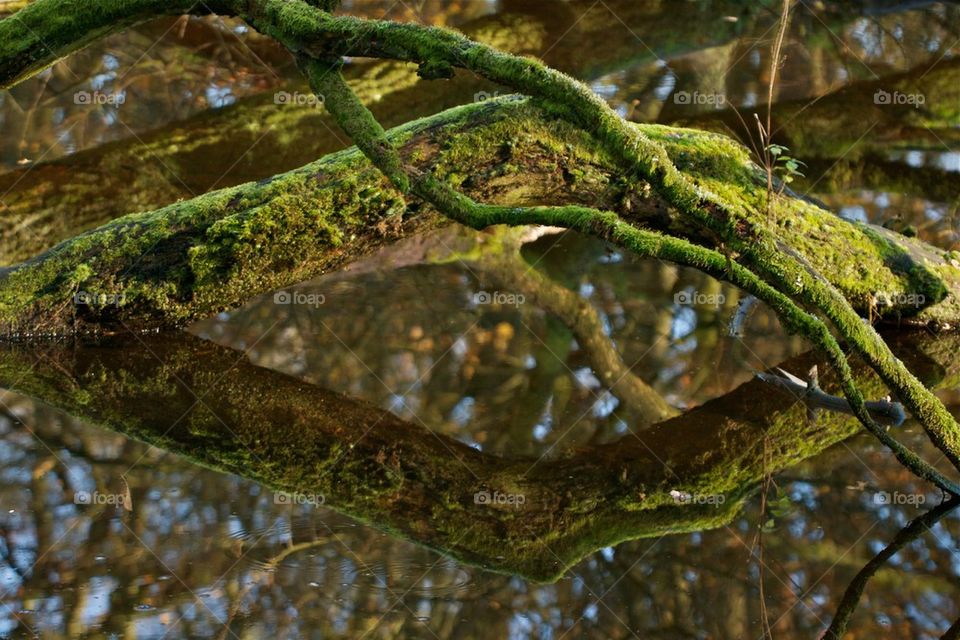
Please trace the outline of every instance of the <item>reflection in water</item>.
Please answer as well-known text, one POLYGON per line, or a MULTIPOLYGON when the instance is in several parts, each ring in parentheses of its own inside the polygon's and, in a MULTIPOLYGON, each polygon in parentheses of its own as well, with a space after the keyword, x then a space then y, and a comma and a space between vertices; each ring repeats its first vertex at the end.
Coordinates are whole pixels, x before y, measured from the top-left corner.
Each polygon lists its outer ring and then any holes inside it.
MULTIPOLYGON (((192 329, 210 340, 127 336, 111 344, 0 348, 0 404, 0 635, 181 637, 760 638, 765 610, 776 638, 814 638, 836 619, 858 637, 935 638, 960 618, 960 518, 850 422, 832 413, 810 424, 792 398, 750 380, 754 372, 781 364, 803 372, 812 361, 765 308, 744 303, 736 291, 689 270, 633 259, 574 234, 448 230, 285 292, 306 304, 277 304, 272 295, 192 329), (761 486, 775 508, 759 509, 761 486), (754 543, 763 524, 763 563, 754 543)), ((288 56, 229 20, 160 20, 93 47, 0 98, 0 163, 14 171, 1 178, 5 204, 45 243, 122 211, 147 208, 210 188, 265 177, 339 146, 314 112, 275 109, 273 93, 298 86, 288 56), (73 96, 78 90, 125 94, 124 104, 82 109, 73 96), (60 190, 66 170, 94 191, 60 190), (42 215, 59 212, 62 228, 51 231, 42 215)), ((807 189, 845 217, 881 223, 949 248, 957 244, 956 53, 958 7, 952 3, 890 1, 799 5, 774 110, 780 136, 809 167, 807 189), (876 91, 923 87, 926 109, 881 109, 873 100, 876 91)), ((739 130, 728 105, 750 112, 763 100, 773 13, 758 3, 475 1, 451 3, 353 2, 351 12, 449 25, 577 74, 634 120, 674 122, 739 130)), ((387 123, 438 110, 497 89, 464 77, 443 87, 415 84, 411 69, 375 64, 355 71, 387 123)), ((909 335, 896 350, 960 414, 960 388, 954 340, 909 335)), ((911 447, 936 460, 923 434, 909 421, 896 432, 911 447)))
MULTIPOLYGON (((347 638, 362 634, 385 616, 380 636, 470 633, 475 637, 538 636, 554 628, 575 629, 580 635, 612 637, 658 631, 670 637, 709 628, 716 637, 758 636, 755 574, 742 573, 757 519, 755 498, 738 507, 765 472, 775 472, 787 504, 764 534, 768 605, 784 633, 813 634, 828 617, 867 552, 936 500, 867 436, 858 436, 817 456, 818 450, 857 431, 855 424, 834 414, 809 425, 794 398, 769 393, 755 382, 637 437, 629 436, 610 447, 581 448, 556 461, 539 463, 524 484, 511 487, 527 497, 519 524, 511 507, 492 509, 471 499, 478 482, 465 468, 502 485, 511 473, 531 471, 532 460, 494 457, 422 434, 423 427, 246 363, 242 355, 189 338, 128 337, 117 346, 4 349, 1 383, 183 457, 89 426, 20 396, 4 397, 4 502, 5 614, 12 629, 20 620, 52 634, 116 631, 131 623, 144 637, 215 635, 228 621, 233 632, 295 637, 309 629, 347 638), (524 563, 524 541, 550 540, 538 555, 548 568, 596 549, 551 585, 540 586, 470 567, 524 563), (115 496, 130 488, 132 510, 77 495, 115 496), (465 565, 400 539, 440 548, 467 561, 465 565), (398 485, 374 471, 397 463, 398 485), (573 494, 541 510, 567 482, 573 494), (362 526, 328 509, 351 513, 374 526, 362 526), (661 501, 662 507, 635 511, 631 504, 661 501), (361 435, 349 452, 332 448, 361 435), (222 476, 190 462, 236 472, 222 476), (479 531, 498 532, 490 548, 479 531), (625 508, 612 528, 603 521, 625 508), (464 465, 453 463, 449 451, 458 450, 464 465), (598 490, 607 500, 587 499, 598 490)), ((862 603, 856 628, 942 630, 958 612, 949 597, 958 576, 954 555, 959 522, 951 515, 888 570, 878 571, 879 598, 862 603)), ((922 362, 944 384, 957 380, 956 362, 917 336, 915 346, 900 345, 901 357, 922 362)), ((909 428, 903 435, 911 446, 923 447, 924 435, 909 428)), ((533 565, 514 564, 509 572, 541 571, 533 565)))
MULTIPOLYGON (((223 624, 293 637, 300 624, 350 637, 382 613, 413 634, 465 619, 480 637, 502 637, 516 615, 557 620, 554 624, 611 634, 628 617, 635 632, 672 629, 671 620, 725 622, 724 638, 755 632, 756 587, 741 572, 757 517, 753 499, 738 513, 764 474, 783 470, 781 490, 788 499, 765 534, 765 570, 784 586, 768 596, 768 606, 785 609, 779 628, 814 632, 842 592, 844 571, 857 571, 861 541, 878 540, 935 498, 865 436, 815 457, 824 448, 858 431, 854 423, 837 413, 806 424, 802 406, 753 382, 638 436, 627 436, 613 445, 582 448, 552 462, 486 455, 364 405, 248 364, 241 355, 192 338, 132 337, 89 347, 5 348, 0 383, 183 457, 80 424, 24 399, 7 398, 4 449, 21 474, 11 474, 5 502, 6 593, 24 597, 9 614, 55 630, 114 629, 129 615, 149 638, 166 622, 186 634, 206 635, 223 624), (468 566, 478 565, 541 579, 561 577, 553 586, 535 587, 503 613, 487 610, 520 583, 468 566), (39 575, 61 585, 53 602, 28 594, 39 575), (495 505, 475 499, 479 491, 524 495, 523 503, 495 505), (69 628, 51 623, 43 608, 76 612, 69 628), (380 529, 460 558, 461 564, 376 531, 380 529), (737 603, 744 615, 717 619, 709 611, 737 603), (296 620, 276 619, 274 606, 297 607, 296 620), (376 527, 358 526, 326 509, 348 512, 376 527), (110 503, 129 486, 131 511, 110 503), (218 475, 193 466, 190 461, 239 475, 218 475), (595 598, 610 589, 612 593, 601 614, 595 598), (652 620, 644 606, 664 610, 652 620), (674 599, 675 590, 700 596, 674 599)), ((903 563, 909 577, 880 606, 932 598, 957 576, 938 556, 954 552, 953 526, 945 522, 934 547, 919 549, 926 561, 903 563)), ((924 622, 936 630, 955 611, 943 601, 924 622)), ((957 380, 955 360, 935 363, 942 382, 957 380)), ((923 336, 903 358, 929 360, 923 336)), ((926 442, 921 434, 906 433, 913 446, 926 442)))
POLYGON ((751 370, 765 368, 803 350, 801 340, 784 337, 774 316, 764 308, 752 313, 747 337, 730 336, 726 326, 739 301, 738 291, 692 271, 609 252, 603 243, 572 234, 548 235, 524 245, 523 260, 517 252, 525 233, 501 229, 491 234, 458 230, 403 245, 354 267, 350 276, 335 275, 296 287, 288 294, 310 304, 277 305, 272 294, 232 315, 201 323, 194 328, 200 335, 247 352, 251 361, 372 402, 489 452, 555 454, 581 444, 606 442, 668 416, 676 408, 692 407, 728 391, 751 377, 751 370), (428 257, 393 274, 384 269, 409 257, 410 250, 428 257))
MULTIPOLYGON (((960 503, 954 499, 939 505, 911 522, 899 532, 891 543, 885 547, 865 565, 850 584, 841 600, 834 618, 824 637, 833 640, 841 638, 849 626, 850 620, 869 581, 906 546, 914 542, 939 522, 945 516, 957 508, 960 503)), ((944 637, 954 636, 956 627, 952 626, 944 637)))

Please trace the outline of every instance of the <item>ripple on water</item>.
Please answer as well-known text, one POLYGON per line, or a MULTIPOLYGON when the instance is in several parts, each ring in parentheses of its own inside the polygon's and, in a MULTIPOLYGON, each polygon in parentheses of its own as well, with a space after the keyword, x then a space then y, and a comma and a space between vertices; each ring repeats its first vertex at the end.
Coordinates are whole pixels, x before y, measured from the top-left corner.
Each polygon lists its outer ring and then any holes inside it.
POLYGON ((318 518, 298 518, 274 522, 271 526, 255 529, 233 528, 228 537, 234 541, 254 548, 245 549, 241 563, 254 570, 281 573, 287 569, 313 589, 332 589, 341 595, 379 591, 386 593, 406 593, 425 598, 452 598, 468 593, 473 581, 473 571, 449 559, 438 559, 436 554, 411 544, 401 557, 382 557, 382 549, 397 547, 385 544, 391 539, 379 531, 351 522, 328 521, 318 518), (343 553, 346 546, 352 552, 343 553))

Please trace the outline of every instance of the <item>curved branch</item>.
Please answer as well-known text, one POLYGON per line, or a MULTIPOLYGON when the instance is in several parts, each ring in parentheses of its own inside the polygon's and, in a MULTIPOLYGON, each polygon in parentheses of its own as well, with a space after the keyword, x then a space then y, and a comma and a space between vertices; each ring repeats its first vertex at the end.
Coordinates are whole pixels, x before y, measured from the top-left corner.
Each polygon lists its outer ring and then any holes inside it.
POLYGON ((439 211, 463 224, 479 230, 494 225, 536 225, 559 226, 595 236, 627 249, 642 257, 651 257, 698 269, 718 279, 726 280, 768 304, 782 320, 788 329, 809 339, 826 354, 839 376, 846 396, 854 414, 873 435, 892 451, 900 462, 919 477, 954 495, 960 495, 960 487, 895 439, 870 415, 862 395, 855 385, 849 365, 838 343, 822 321, 805 312, 788 297, 762 280, 751 271, 720 253, 677 238, 639 229, 629 224, 616 214, 578 206, 546 207, 508 207, 479 204, 429 174, 405 169, 400 156, 377 121, 350 89, 340 71, 339 65, 324 61, 307 60, 303 66, 314 89, 325 98, 324 103, 344 130, 395 185, 405 192, 409 190, 434 205, 439 211))

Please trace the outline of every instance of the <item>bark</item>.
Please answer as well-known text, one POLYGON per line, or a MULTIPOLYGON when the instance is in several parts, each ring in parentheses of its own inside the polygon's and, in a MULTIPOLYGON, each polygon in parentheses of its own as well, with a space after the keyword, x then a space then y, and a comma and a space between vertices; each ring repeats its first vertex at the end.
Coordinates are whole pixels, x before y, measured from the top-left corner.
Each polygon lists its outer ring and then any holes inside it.
MULTIPOLYGON (((327 506, 410 540, 486 568, 550 582, 589 553, 625 540, 720 527, 732 521, 765 475, 797 464, 858 432, 857 422, 843 414, 824 412, 815 423, 805 420, 802 404, 756 380, 684 414, 612 444, 586 448, 557 459, 507 458, 485 453, 366 404, 253 365, 235 351, 183 334, 43 346, 41 358, 33 348, 12 344, 0 345, 0 384, 52 405, 74 416, 185 457, 215 470, 238 474, 278 491, 323 495, 327 506), (474 494, 485 491, 524 496, 523 505, 475 504, 474 494)), ((957 379, 956 335, 935 345, 943 385, 957 379)), ((883 389, 862 365, 855 374, 858 383, 875 394, 883 389)), ((781 365, 790 370, 806 370, 813 361, 805 356, 781 365)), ((920 345, 932 342, 930 337, 917 336, 920 345)))

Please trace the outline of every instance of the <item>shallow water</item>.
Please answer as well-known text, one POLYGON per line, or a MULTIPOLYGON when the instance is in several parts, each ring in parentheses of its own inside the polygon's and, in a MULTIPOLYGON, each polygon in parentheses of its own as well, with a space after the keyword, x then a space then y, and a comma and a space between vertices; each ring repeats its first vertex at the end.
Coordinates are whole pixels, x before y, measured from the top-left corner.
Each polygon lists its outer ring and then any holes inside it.
MULTIPOLYGON (((766 620, 775 638, 817 638, 832 618, 850 581, 906 524, 941 501, 870 438, 836 415, 809 424, 795 399, 751 382, 754 371, 784 365, 801 375, 814 360, 803 341, 785 334, 771 312, 699 273, 629 256, 572 233, 447 230, 367 258, 347 270, 253 301, 244 308, 194 325, 191 334, 235 351, 130 335, 117 344, 0 349, 17 374, 1 381, 0 418, 0 634, 11 637, 762 638, 766 620), (316 422, 320 436, 342 427, 360 458, 378 442, 421 443, 425 457, 447 449, 475 476, 497 459, 518 460, 545 475, 570 463, 588 482, 617 484, 601 474, 628 455, 649 456, 635 471, 663 476, 657 492, 682 496, 656 520, 628 520, 617 526, 530 532, 543 542, 535 565, 522 565, 508 542, 469 557, 485 541, 445 536, 445 518, 486 519, 491 511, 469 499, 448 500, 440 483, 421 512, 396 508, 334 459, 328 493, 282 493, 275 485, 313 477, 329 459, 291 456, 263 441, 244 462, 226 455, 254 426, 291 436, 316 422), (689 481, 711 465, 745 472, 743 479, 703 498, 695 519, 682 503, 689 481), (655 428, 642 400, 653 393, 689 415, 687 431, 655 428), (494 257, 472 249, 504 241, 509 250, 494 257), (712 438, 744 448, 711 455, 712 438), (294 392, 300 388, 304 405, 270 400, 294 392), (392 434, 379 409, 404 420, 392 434), (789 437, 791 430, 810 436, 808 447, 789 437), (313 393, 316 386, 361 402, 313 393), (544 584, 543 565, 561 576, 544 584), (601 364, 625 368, 610 379, 601 364)), ((830 3, 797 14, 776 105, 785 141, 811 168, 796 187, 850 218, 910 228, 941 247, 957 247, 957 122, 940 117, 960 105, 952 77, 959 9, 951 4, 878 2, 855 7, 830 3), (828 122, 833 104, 871 116, 875 103, 833 98, 844 86, 869 99, 884 81, 933 63, 946 80, 922 113, 894 113, 897 131, 835 139, 841 153, 807 137, 790 110, 821 96, 805 113, 828 122)), ((389 14, 497 34, 502 22, 523 35, 524 50, 581 76, 629 118, 724 128, 731 101, 747 112, 763 100, 772 13, 738 3, 538 2, 428 3, 389 14)), ((235 38, 213 52, 180 43, 172 20, 113 38, 0 99, 2 130, 0 156, 10 170, 57 158, 66 163, 106 142, 158 135, 209 107, 263 97, 292 81, 294 72, 269 44, 228 26, 235 38), (170 73, 180 78, 163 99, 94 112, 76 108, 72 75, 119 87, 109 56, 132 68, 130 89, 154 96, 170 73), (210 76, 205 55, 229 69, 210 76)), ((857 638, 937 638, 960 618, 960 517, 952 510, 907 544, 871 580, 849 626, 857 638)), ((960 415, 960 378, 952 340, 907 334, 893 339, 899 355, 960 415)), ((224 175, 200 179, 220 187, 286 170, 337 141, 318 139, 289 154, 273 154, 270 139, 244 153, 224 175)), ((383 90, 403 95, 396 122, 497 90, 464 78, 446 85, 383 90)), ((919 427, 909 420, 897 434, 932 461, 938 459, 919 427)), ((197 186, 187 178, 151 199, 175 199, 197 186)), ((429 473, 452 484, 469 474, 437 464, 429 473)), ((356 2, 350 10, 378 16, 390 3, 356 2)), ((517 526, 512 507, 495 510, 494 525, 517 526)), ((541 494, 532 484, 527 492, 532 510, 541 494)), ((408 487, 430 487, 408 474, 408 487)))

